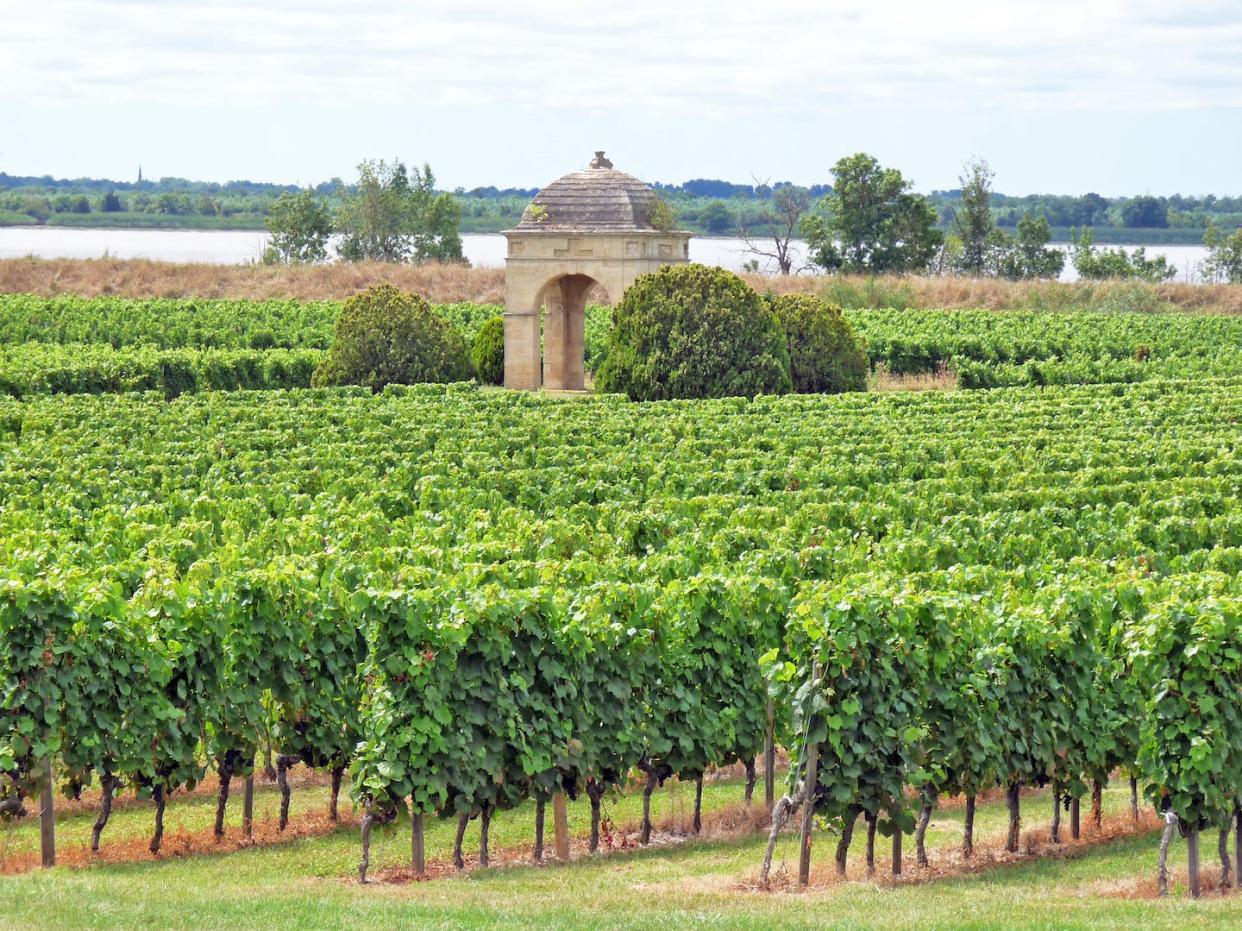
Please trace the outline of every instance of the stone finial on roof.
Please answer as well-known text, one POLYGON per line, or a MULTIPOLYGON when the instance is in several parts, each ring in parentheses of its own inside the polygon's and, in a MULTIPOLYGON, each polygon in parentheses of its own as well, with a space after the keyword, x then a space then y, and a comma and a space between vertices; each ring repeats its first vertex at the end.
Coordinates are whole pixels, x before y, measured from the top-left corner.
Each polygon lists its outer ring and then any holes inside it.
POLYGON ((609 169, 613 168, 613 163, 606 157, 605 152, 601 150, 596 150, 594 157, 589 164, 589 169, 609 169))

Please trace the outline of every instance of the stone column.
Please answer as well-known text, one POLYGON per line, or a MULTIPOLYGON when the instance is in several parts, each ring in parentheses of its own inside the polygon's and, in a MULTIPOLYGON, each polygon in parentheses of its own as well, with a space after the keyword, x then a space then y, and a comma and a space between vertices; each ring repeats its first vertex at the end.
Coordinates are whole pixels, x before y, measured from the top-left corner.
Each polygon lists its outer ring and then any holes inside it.
POLYGON ((541 386, 542 372, 540 342, 540 311, 536 308, 528 311, 518 311, 506 309, 504 316, 505 369, 504 384, 507 389, 537 390, 541 386))
POLYGON ((560 282, 549 285, 544 294, 543 305, 543 342, 542 381, 544 388, 552 390, 563 390, 565 386, 565 327, 566 307, 562 297, 560 282))
POLYGON ((560 283, 562 317, 561 346, 561 382, 563 390, 585 390, 585 315, 586 297, 594 282, 588 276, 576 275, 562 279, 560 283))

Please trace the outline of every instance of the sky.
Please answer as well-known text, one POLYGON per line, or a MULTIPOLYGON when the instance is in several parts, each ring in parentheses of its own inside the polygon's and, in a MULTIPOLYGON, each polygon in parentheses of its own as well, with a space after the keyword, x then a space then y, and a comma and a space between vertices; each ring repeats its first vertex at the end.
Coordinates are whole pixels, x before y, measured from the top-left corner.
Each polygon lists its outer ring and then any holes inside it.
POLYGON ((141 164, 145 176, 312 184, 336 176, 350 180, 360 159, 385 157, 432 164, 440 187, 537 186, 585 165, 596 148, 643 180, 677 183, 694 177, 826 183, 836 159, 861 150, 900 170, 921 191, 956 187, 964 160, 985 157, 996 172, 995 189, 1004 193, 1242 194, 1242 0, 760 0, 744 3, 727 0, 248 0, 0 0, 0 172, 132 180, 141 164))

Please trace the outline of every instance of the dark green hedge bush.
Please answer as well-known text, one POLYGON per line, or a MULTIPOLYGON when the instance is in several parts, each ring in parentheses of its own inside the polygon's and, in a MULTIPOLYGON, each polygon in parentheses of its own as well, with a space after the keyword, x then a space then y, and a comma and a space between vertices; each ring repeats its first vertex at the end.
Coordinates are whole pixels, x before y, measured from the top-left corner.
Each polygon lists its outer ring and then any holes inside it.
POLYGON ((785 336, 768 304, 738 276, 722 269, 694 264, 669 265, 636 280, 615 308, 606 359, 596 374, 597 389, 625 394, 635 400, 717 397, 783 393, 792 390, 785 336))
POLYGON ((465 338, 454 326, 435 313, 424 298, 401 291, 390 285, 379 285, 346 300, 336 323, 335 338, 328 357, 315 373, 313 384, 319 386, 359 384, 378 392, 390 383, 401 384, 464 381, 474 376, 465 338))
POLYGON ((504 380, 504 322, 502 317, 492 317, 485 321, 479 329, 473 342, 471 357, 478 378, 481 384, 502 385, 504 380))
POLYGON ((787 341, 793 390, 798 393, 834 393, 865 390, 869 368, 868 360, 861 341, 857 338, 839 306, 821 298, 808 295, 791 294, 769 298, 769 302, 784 330, 787 341))

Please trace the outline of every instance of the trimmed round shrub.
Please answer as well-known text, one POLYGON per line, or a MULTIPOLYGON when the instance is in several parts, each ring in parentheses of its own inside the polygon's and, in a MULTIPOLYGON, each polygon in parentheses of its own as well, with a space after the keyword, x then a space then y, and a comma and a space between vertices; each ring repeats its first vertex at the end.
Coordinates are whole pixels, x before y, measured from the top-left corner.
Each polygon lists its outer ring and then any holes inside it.
POLYGON ((474 339, 471 351, 471 359, 481 384, 502 385, 504 378, 504 322, 502 317, 492 317, 485 321, 479 329, 474 339))
POLYGON ((799 393, 834 393, 865 390, 869 365, 865 351, 839 306, 824 299, 808 295, 791 294, 769 298, 769 302, 784 330, 787 341, 793 390, 799 393))
POLYGON ((596 389, 627 394, 632 400, 688 399, 785 393, 792 389, 785 335, 768 304, 738 276, 719 268, 693 264, 677 264, 638 278, 615 307, 606 358, 596 374, 596 389))
POLYGON ((474 376, 465 339, 458 330, 435 313, 425 299, 388 285, 379 285, 346 300, 336 323, 334 342, 326 359, 316 370, 311 383, 315 386, 364 385, 377 393, 389 384, 441 383, 468 380, 474 376))

